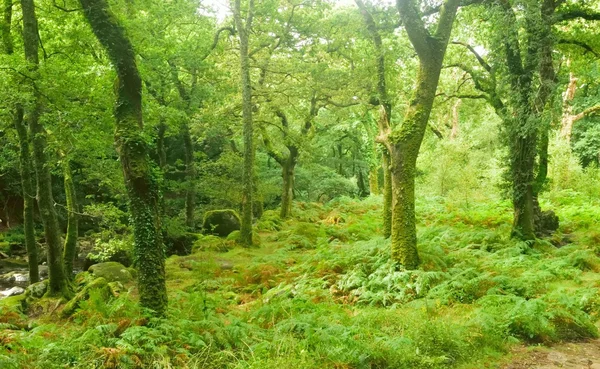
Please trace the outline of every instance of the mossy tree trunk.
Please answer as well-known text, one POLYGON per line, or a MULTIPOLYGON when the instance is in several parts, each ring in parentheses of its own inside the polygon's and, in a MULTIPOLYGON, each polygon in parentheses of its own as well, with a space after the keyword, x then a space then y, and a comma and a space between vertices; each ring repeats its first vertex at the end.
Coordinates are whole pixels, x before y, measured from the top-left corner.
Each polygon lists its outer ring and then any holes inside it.
POLYGON ((184 110, 186 114, 186 120, 182 122, 180 130, 184 145, 184 152, 185 174, 186 179, 185 188, 185 226, 191 230, 195 227, 195 217, 196 185, 195 181, 196 173, 194 161, 194 148, 193 141, 189 125, 189 120, 193 112, 193 97, 197 83, 197 70, 193 68, 190 74, 192 78, 190 90, 188 91, 179 77, 179 70, 177 64, 173 61, 169 61, 172 78, 174 82, 184 106, 184 110))
POLYGON ((194 153, 193 142, 189 127, 187 123, 182 126, 182 134, 184 142, 185 162, 186 186, 185 215, 185 224, 188 229, 193 230, 195 225, 195 199, 196 201, 195 179, 196 173, 194 163, 194 153))
POLYGON ((375 21, 362 0, 355 0, 371 37, 375 51, 375 58, 377 69, 377 90, 378 98, 371 102, 380 106, 380 115, 378 121, 378 135, 375 140, 383 145, 382 161, 382 165, 384 177, 383 192, 383 234, 385 238, 389 238, 392 233, 392 185, 391 162, 389 147, 387 137, 392 126, 391 120, 392 112, 392 104, 389 98, 388 93, 386 80, 385 57, 385 50, 383 46, 382 39, 375 21))
MULTIPOLYGON (((39 120, 41 112, 41 97, 38 91, 32 86, 34 99, 32 104, 26 110, 26 118, 30 132, 33 151, 33 159, 37 183, 37 200, 41 218, 43 222, 46 241, 48 249, 48 258, 49 276, 48 295, 57 296, 66 296, 70 294, 64 273, 62 261, 62 249, 59 225, 53 199, 51 175, 46 153, 47 145, 47 135, 39 120)), ((25 55, 31 71, 36 74, 39 62, 38 55, 38 25, 33 0, 21 0, 23 23, 23 36, 25 55)))
POLYGON ((14 50, 11 32, 12 23, 13 5, 13 0, 3 0, 3 20, 0 25, 0 29, 2 40, 3 48, 3 52, 8 55, 12 54, 14 50))
POLYGON ((69 159, 64 155, 62 155, 62 165, 64 180, 64 184, 66 199, 67 221, 67 230, 64 241, 63 262, 65 275, 70 279, 73 277, 74 263, 77 248, 78 228, 78 222, 79 220, 75 187, 69 159))
MULTIPOLYGON (((539 124, 539 117, 537 117, 533 108, 532 90, 533 74, 539 63, 538 45, 526 48, 527 52, 524 59, 520 48, 518 31, 511 28, 504 37, 504 46, 511 87, 514 92, 511 96, 512 113, 506 118, 510 157, 510 172, 512 188, 512 198, 514 213, 513 219, 512 236, 527 240, 535 240, 534 215, 534 173, 539 124)), ((509 23, 516 24, 518 20, 509 2, 502 2, 505 18, 509 23)), ((532 26, 533 19, 529 19, 527 32, 529 40, 539 40, 535 34, 540 31, 532 26)), ((526 16, 533 17, 536 6, 528 6, 525 10, 526 16)))
MULTIPOLYGON (((30 283, 34 283, 39 282, 38 257, 34 226, 35 186, 33 179, 34 173, 31 162, 31 153, 29 136, 26 125, 24 121, 24 109, 19 103, 13 111, 13 120, 19 143, 19 154, 21 186, 23 201, 23 225, 29 268, 29 279, 30 283)), ((14 50, 11 32, 12 20, 12 0, 5 0, 3 4, 4 5, 3 22, 1 26, 2 34, 3 51, 8 55, 13 54, 14 50)))
POLYGON ((25 244, 28 256, 29 274, 29 279, 30 283, 34 283, 39 282, 38 257, 34 226, 34 205, 35 193, 33 180, 32 176, 33 172, 31 164, 30 145, 27 129, 23 119, 23 108, 19 105, 14 112, 14 124, 18 135, 20 152, 20 172, 23 200, 23 226, 25 238, 25 244))
POLYGON ((397 7, 411 43, 419 57, 419 69, 415 91, 408 108, 403 123, 397 127, 383 126, 381 140, 385 143, 390 153, 392 188, 393 199, 392 204, 392 258, 408 269, 416 269, 420 262, 417 247, 417 238, 415 212, 415 180, 416 162, 434 101, 444 57, 460 0, 446 0, 440 9, 439 17, 433 36, 426 27, 419 10, 412 0, 397 0, 397 7))
POLYGON ((382 164, 384 176, 383 195, 383 236, 386 238, 390 238, 392 231, 392 202, 393 198, 392 189, 392 183, 390 162, 391 160, 387 148, 383 151, 382 158, 382 164))
POLYGON ((138 284, 141 305, 151 310, 158 316, 165 315, 167 307, 167 298, 165 278, 165 257, 160 227, 158 185, 152 174, 148 147, 142 132, 143 123, 142 114, 142 83, 137 67, 133 48, 123 29, 111 12, 108 3, 104 0, 80 0, 84 13, 94 33, 107 52, 117 73, 115 116, 116 120, 115 139, 123 170, 128 195, 134 235, 134 263, 139 271, 138 284))
POLYGON ((243 123, 244 158, 242 178, 243 183, 242 196, 242 214, 240 236, 240 240, 243 245, 248 246, 252 245, 253 194, 254 164, 253 122, 252 103, 252 90, 250 74, 249 55, 249 37, 252 25, 254 9, 254 0, 248 0, 248 5, 245 22, 242 20, 241 7, 241 0, 235 0, 233 12, 240 43, 240 66, 242 97, 243 123))

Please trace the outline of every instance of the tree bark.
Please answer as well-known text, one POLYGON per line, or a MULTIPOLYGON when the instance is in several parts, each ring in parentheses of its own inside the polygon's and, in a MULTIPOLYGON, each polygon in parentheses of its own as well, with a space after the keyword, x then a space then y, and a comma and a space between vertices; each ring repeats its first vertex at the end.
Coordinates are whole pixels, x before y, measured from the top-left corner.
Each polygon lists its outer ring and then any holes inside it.
POLYGON ((142 108, 142 85, 136 63, 134 50, 124 31, 112 13, 106 0, 80 0, 85 16, 98 40, 106 50, 117 73, 115 115, 115 140, 123 170, 128 195, 134 235, 134 263, 139 271, 138 285, 141 306, 150 309, 157 316, 165 316, 168 302, 165 279, 165 257, 162 239, 159 212, 159 201, 157 181, 152 174, 148 148, 142 132, 143 125, 142 108))
POLYGON ((185 224, 188 229, 193 230, 195 225, 195 201, 196 197, 195 184, 195 179, 196 173, 194 165, 194 151, 192 138, 190 132, 189 126, 187 123, 182 126, 182 133, 184 141, 185 157, 186 186, 185 217, 185 224))
MULTIPOLYGON (((13 122, 16 130, 19 143, 20 178, 23 201, 23 224, 26 250, 27 250, 29 270, 29 282, 34 283, 39 282, 38 257, 34 226, 35 186, 33 179, 34 173, 31 162, 31 155, 30 140, 24 120, 24 110, 22 105, 18 104, 13 113, 13 122)), ((11 55, 14 51, 11 32, 12 12, 12 0, 4 0, 4 7, 3 21, 1 29, 4 51, 7 55, 11 55)))
POLYGON ((242 21, 240 0, 235 0, 234 9, 234 17, 237 27, 240 43, 240 65, 242 96, 243 122, 244 160, 242 178, 243 183, 242 196, 242 214, 240 236, 241 243, 246 246, 252 246, 253 192, 254 151, 253 134, 252 97, 249 60, 249 36, 252 24, 254 0, 249 0, 248 5, 248 9, 245 23, 242 21))
POLYGON ((76 255, 78 232, 78 222, 79 218, 78 214, 76 193, 69 159, 63 155, 62 165, 63 169, 64 183, 66 198, 67 222, 67 230, 64 243, 63 259, 64 271, 67 278, 72 279, 73 275, 74 261, 76 255))
POLYGON ((26 126, 23 120, 23 107, 17 106, 14 117, 14 124, 18 135, 20 152, 20 172, 23 200, 23 211, 24 219, 23 224, 25 239, 25 244, 28 256, 29 274, 29 279, 30 283, 34 283, 39 282, 38 257, 34 226, 34 201, 35 195, 34 184, 32 180, 33 169, 31 164, 30 147, 29 139, 26 126))
POLYGON ((390 162, 391 160, 387 148, 384 148, 382 156, 382 164, 384 177, 383 194, 383 235, 386 239, 391 236, 392 228, 392 203, 393 199, 392 186, 391 171, 390 162))
MULTIPOLYGON (((49 282, 47 294, 51 296, 68 296, 70 293, 64 273, 62 261, 62 249, 59 224, 54 206, 54 200, 52 194, 52 186, 51 175, 46 153, 47 145, 47 135, 39 120, 41 113, 41 97, 35 86, 33 89, 34 101, 32 105, 27 111, 26 118, 31 136, 33 151, 33 159, 37 183, 37 197, 39 210, 43 223, 48 252, 49 282)), ((23 36, 25 56, 33 73, 37 72, 39 62, 38 55, 38 27, 33 0, 21 0, 23 23, 23 36)))
POLYGON ((12 0, 3 0, 3 22, 0 27, 4 51, 4 53, 9 55, 13 53, 14 49, 13 44, 11 33, 12 19, 12 0))
POLYGON ((438 21, 434 35, 430 34, 424 23, 420 12, 412 0, 397 0, 397 7, 411 43, 419 59, 419 69, 415 92, 406 112, 404 122, 398 127, 388 128, 382 138, 390 152, 393 202, 392 200, 392 258, 408 269, 416 269, 420 262, 418 253, 415 211, 415 180, 416 162, 432 108, 450 35, 460 0, 446 0, 440 9, 438 21))

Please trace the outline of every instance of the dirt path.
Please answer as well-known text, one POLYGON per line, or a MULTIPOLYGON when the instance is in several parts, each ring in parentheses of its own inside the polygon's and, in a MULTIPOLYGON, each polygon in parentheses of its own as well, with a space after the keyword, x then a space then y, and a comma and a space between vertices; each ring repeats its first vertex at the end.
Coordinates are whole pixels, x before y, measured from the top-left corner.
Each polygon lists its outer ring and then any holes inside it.
POLYGON ((501 367, 503 369, 582 369, 600 369, 600 339, 594 341, 564 344, 548 348, 541 347, 532 349, 521 348, 515 354, 515 358, 512 362, 501 367))

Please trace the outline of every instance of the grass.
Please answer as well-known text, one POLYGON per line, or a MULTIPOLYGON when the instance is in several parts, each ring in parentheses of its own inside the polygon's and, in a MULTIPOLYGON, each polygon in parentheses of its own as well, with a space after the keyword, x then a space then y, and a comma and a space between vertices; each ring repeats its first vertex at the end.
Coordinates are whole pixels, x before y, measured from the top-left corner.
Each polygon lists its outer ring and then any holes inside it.
POLYGON ((420 253, 424 264, 418 271, 399 270, 389 258, 389 242, 379 236, 381 199, 371 198, 359 201, 341 197, 326 205, 297 203, 292 220, 282 221, 270 213, 259 225, 262 247, 249 249, 235 247, 233 241, 207 237, 196 242, 193 255, 168 258, 167 271, 170 306, 167 320, 147 320, 135 303, 135 287, 108 301, 94 293, 70 319, 61 319, 50 305, 28 317, 3 306, 0 322, 0 368, 351 368, 481 368, 506 355, 512 345, 519 343, 536 344, 597 337, 596 324, 600 310, 598 242, 600 235, 594 228, 600 216, 600 203, 572 192, 551 193, 542 206, 557 209, 562 221, 559 233, 550 240, 541 240, 532 246, 509 239, 511 214, 508 202, 491 201, 461 206, 437 198, 421 199, 418 204, 420 253), (569 243, 558 249, 550 243, 563 244, 566 239, 569 243))

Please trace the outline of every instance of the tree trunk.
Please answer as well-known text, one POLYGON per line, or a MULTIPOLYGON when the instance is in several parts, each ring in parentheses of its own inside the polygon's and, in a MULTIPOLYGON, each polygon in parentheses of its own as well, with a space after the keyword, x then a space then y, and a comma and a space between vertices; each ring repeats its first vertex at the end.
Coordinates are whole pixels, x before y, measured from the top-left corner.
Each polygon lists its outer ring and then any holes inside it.
POLYGON ((67 222, 67 230, 64 243, 63 259, 64 271, 67 278, 71 279, 73 276, 73 265, 76 254, 78 233, 78 220, 76 192, 69 159, 63 156, 63 163, 62 161, 64 180, 64 185, 66 197, 67 222))
POLYGON ((19 105, 15 111, 14 120, 15 127, 18 135, 20 151, 20 172, 23 200, 23 211, 24 219, 23 224, 25 239, 25 243, 28 256, 29 272, 29 279, 30 283, 34 283, 39 282, 38 257, 34 226, 34 201, 35 195, 34 184, 32 180, 33 171, 31 165, 30 148, 29 139, 26 127, 23 120, 23 108, 19 105))
POLYGON ((391 236, 392 228, 392 204, 393 196, 392 192, 391 163, 390 155, 387 149, 384 146, 382 157, 382 164, 384 177, 383 194, 383 234, 385 238, 389 238, 391 236))
POLYGON ((381 193, 379 183, 379 165, 375 165, 370 167, 369 174, 369 191, 371 195, 380 195, 381 193))
POLYGON ((245 24, 242 21, 240 0, 236 0, 234 8, 234 16, 240 40, 240 67, 242 94, 243 124, 244 156, 242 179, 243 183, 242 196, 242 214, 240 236, 241 243, 246 246, 252 246, 253 192, 254 151, 253 134, 252 99, 249 59, 249 34, 250 34, 253 12, 253 1, 249 0, 248 11, 245 24))
POLYGON ((287 159, 282 166, 283 189, 282 194, 281 204, 280 219, 286 219, 291 216, 293 195, 294 181, 294 172, 296 164, 294 160, 291 160, 291 154, 287 159))
POLYGON ((185 215, 185 224, 188 229, 193 230, 195 225, 195 200, 196 196, 195 185, 195 177, 194 156, 193 143, 188 124, 187 123, 182 126, 183 133, 185 156, 186 186, 185 215))
MULTIPOLYGON (((70 295, 62 264, 62 249, 59 224, 54 206, 50 168, 47 158, 46 151, 47 146, 46 139, 46 133, 39 121, 41 110, 41 98, 38 90, 34 89, 34 101, 32 105, 28 110, 26 118, 28 122, 33 148, 33 159, 37 183, 37 195, 38 205, 43 223, 48 252, 49 282, 47 294, 53 296, 66 296, 70 295)), ((33 0, 21 0, 23 23, 23 36, 25 55, 32 72, 37 72, 39 62, 38 55, 38 27, 33 0)))
POLYGON ((143 125, 142 110, 142 84, 136 64, 135 52, 123 29, 113 15, 106 0, 80 0, 84 13, 94 33, 107 52, 116 70, 118 78, 116 85, 117 100, 115 106, 115 140, 123 170, 129 201, 134 237, 134 263, 139 271, 138 286, 141 306, 152 310, 156 316, 164 316, 167 308, 167 295, 165 279, 165 257, 160 226, 158 184, 152 174, 148 148, 142 132, 143 125))
POLYGON ((3 22, 1 25, 1 35, 4 49, 4 53, 9 55, 13 53, 13 43, 11 34, 12 18, 12 0, 3 0, 3 22))
POLYGON ((165 143, 165 136, 167 127, 163 120, 161 120, 158 125, 157 146, 158 164, 163 174, 165 174, 166 167, 167 163, 165 143))

